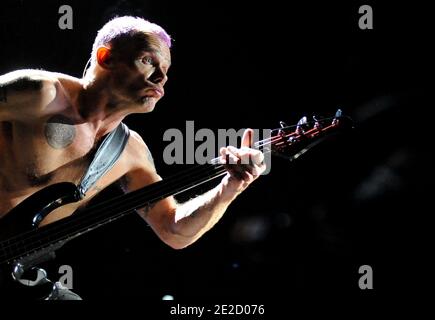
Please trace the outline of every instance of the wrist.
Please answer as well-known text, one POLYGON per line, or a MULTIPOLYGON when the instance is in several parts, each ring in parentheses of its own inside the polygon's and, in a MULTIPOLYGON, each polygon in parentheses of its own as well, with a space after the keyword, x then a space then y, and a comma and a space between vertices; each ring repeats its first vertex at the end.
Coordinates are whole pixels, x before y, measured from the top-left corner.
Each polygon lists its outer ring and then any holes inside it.
POLYGON ((230 183, 230 177, 229 175, 224 177, 219 186, 219 190, 218 194, 221 201, 227 202, 228 204, 232 202, 242 191, 237 188, 233 188, 235 187, 230 183))

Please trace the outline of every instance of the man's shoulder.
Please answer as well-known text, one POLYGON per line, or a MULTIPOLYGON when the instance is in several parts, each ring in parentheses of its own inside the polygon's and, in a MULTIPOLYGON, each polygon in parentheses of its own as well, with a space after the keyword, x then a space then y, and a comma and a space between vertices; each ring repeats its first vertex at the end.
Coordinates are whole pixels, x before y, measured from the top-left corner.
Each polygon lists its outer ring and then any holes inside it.
POLYGON ((4 74, 0 76, 0 86, 6 89, 11 97, 15 92, 16 98, 7 99, 16 103, 22 103, 27 104, 29 99, 34 100, 44 92, 44 95, 54 95, 56 91, 55 89, 60 83, 57 77, 54 73, 43 70, 35 69, 20 69, 4 74))
POLYGON ((80 84, 80 79, 70 76, 66 74, 39 69, 18 69, 20 70, 15 70, 2 75, 0 75, 0 83, 20 83, 34 89, 42 88, 44 83, 59 84, 67 84, 71 83, 80 84))
POLYGON ((2 120, 33 121, 37 118, 43 117, 64 112, 72 103, 65 103, 65 101, 74 99, 80 91, 82 87, 81 80, 64 74, 44 70, 34 69, 23 69, 10 72, 0 76, 0 92, 2 92, 2 100, 3 112, 1 116, 2 120), (59 97, 64 97, 61 99, 56 99, 59 97))
POLYGON ((2 75, 0 75, 0 79, 4 82, 11 82, 18 79, 25 80, 41 81, 42 80, 53 80, 51 81, 57 80, 55 73, 43 70, 37 69, 18 69, 20 70, 15 70, 2 75))
POLYGON ((127 154, 128 158, 132 161, 132 168, 146 167, 154 171, 154 165, 150 151, 147 145, 140 134, 130 129, 130 135, 129 140, 127 146, 127 154))
POLYGON ((129 129, 130 134, 129 137, 128 145, 127 145, 129 150, 132 154, 133 155, 137 156, 148 150, 148 148, 145 142, 140 134, 133 130, 129 129))

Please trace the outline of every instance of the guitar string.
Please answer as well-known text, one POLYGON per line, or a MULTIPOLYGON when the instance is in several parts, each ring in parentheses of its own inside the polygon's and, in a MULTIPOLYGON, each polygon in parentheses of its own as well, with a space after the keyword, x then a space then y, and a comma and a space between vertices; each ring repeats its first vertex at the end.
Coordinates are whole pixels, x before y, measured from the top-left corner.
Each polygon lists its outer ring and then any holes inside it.
MULTIPOLYGON (((25 233, 18 235, 17 238, 24 238, 20 241, 24 242, 32 238, 38 238, 42 239, 43 232, 40 231, 45 231, 45 233, 51 233, 51 237, 52 236, 57 234, 53 232, 55 228, 51 228, 50 230, 32 230, 27 233, 32 235, 26 238, 24 237, 25 233)), ((267 145, 272 144, 277 141, 285 142, 285 138, 295 133, 293 133, 286 135, 281 135, 265 139, 256 143, 256 147, 263 147, 267 145)), ((9 248, 13 245, 17 245, 15 239, 11 238, 0 243, 4 249, 9 248), (11 241, 14 240, 14 243, 12 243, 8 246, 4 246, 4 242, 9 242, 11 241)), ((100 219, 102 215, 92 214, 88 214, 85 218, 91 218, 87 220, 91 220, 93 218, 98 218, 100 219)), ((67 226, 66 230, 60 230, 58 233, 67 231, 69 229, 77 226, 79 224, 73 225, 70 222, 67 226)), ((87 211, 93 210, 93 213, 98 212, 99 210, 96 205, 86 209, 87 211)), ((87 227, 84 229, 92 229, 92 227, 88 226, 89 222, 84 219, 78 223, 86 223, 87 227)), ((100 209, 106 209, 107 201, 97 205, 104 208, 100 209)), ((115 220, 117 217, 110 215, 110 217, 105 217, 110 221, 115 220)), ((188 190, 196 185, 196 183, 191 187, 183 189, 177 192, 183 192, 188 190)), ((130 208, 125 210, 127 211, 125 212, 133 210, 131 207, 131 203, 132 199, 128 203, 130 208)), ((137 205, 135 205, 135 208, 139 207, 143 205, 143 200, 137 205)), ((109 210, 113 211, 117 210, 117 212, 122 209, 118 208, 113 209, 113 207, 109 210)), ((62 237, 61 239, 50 241, 53 243, 61 241, 62 237)), ((161 190, 152 190, 152 192, 161 193, 161 190)), ((64 225, 58 225, 54 227, 60 228, 65 227, 64 225)), ((222 173, 218 173, 216 177, 226 172, 225 168, 222 173)), ((142 193, 139 196, 141 200, 145 197, 142 193)), ((156 200, 160 200, 160 198, 147 202, 147 204, 151 203, 156 200)), ((35 249, 33 248, 30 250, 26 250, 27 252, 32 251, 39 249, 39 248, 35 249)), ((119 202, 117 206, 122 206, 123 202, 119 202)), ((99 221, 95 224, 104 224, 103 222, 99 221)), ((41 246, 41 248, 47 247, 47 245, 41 246)), ((212 160, 218 160, 221 158, 216 158, 212 160)), ((223 165, 217 167, 222 169, 223 165)), ((106 210, 105 215, 108 211, 106 210)), ((125 214, 120 214, 121 216, 125 214)), ((66 235, 66 240, 68 237, 66 235)), ((4 258, 4 255, 1 256, 4 258)), ((267 151, 270 152, 270 150, 267 151)))
MULTIPOLYGON (((0 247, 4 250, 8 249, 12 251, 11 246, 17 246, 17 240, 24 242, 29 240, 33 238, 38 238, 42 239, 43 233, 51 233, 51 236, 55 236, 54 229, 56 228, 52 228, 49 230, 45 230, 37 229, 26 232, 11 238, 5 240, 0 243, 0 247), (5 246, 5 242, 10 242, 10 244, 5 246), (30 237, 26 237, 29 233, 30 237)), ((93 206, 85 209, 88 210, 93 210, 93 213, 85 216, 87 219, 83 218, 80 223, 88 222, 85 220, 90 220, 94 218, 99 218, 103 215, 96 215, 100 210, 106 208, 97 208, 100 207, 105 207, 107 201, 101 203, 97 206, 93 206)), ((266 145, 271 144, 267 140, 271 141, 272 140, 277 140, 276 137, 270 137, 272 138, 265 139, 256 143, 255 142, 255 147, 263 147, 266 145)), ((226 169, 221 165, 217 165, 217 170, 223 170, 222 172, 218 172, 216 177, 226 172, 226 169)), ((76 227, 77 223, 75 226, 68 224, 66 227, 70 229, 76 227)), ((211 160, 211 162, 216 162, 221 158, 216 158, 211 160)), ((156 193, 161 193, 161 190, 155 190, 150 191, 156 193)), ((185 172, 179 174, 184 177, 187 176, 185 172)), ((173 179, 175 175, 165 180, 166 181, 173 179)), ((192 171, 196 168, 192 168, 184 171, 192 171)), ((33 248, 27 251, 34 251, 38 249, 33 248)), ((146 195, 138 195, 143 199, 146 195)), ((61 228, 65 226, 59 225, 55 227, 61 228)), ((0 259, 4 259, 5 255, 1 255, 0 259)), ((122 207, 123 203, 122 202, 117 205, 122 207)), ((283 138, 279 135, 278 140, 280 140, 283 138)), ((65 232, 68 230, 62 230, 58 232, 65 232)), ((202 173, 200 170, 194 173, 202 173)), ((128 201, 128 203, 131 207, 131 201, 128 201)), ((42 248, 47 247, 47 245, 40 247, 42 248)), ((147 204, 148 204, 153 201, 148 201, 147 204)), ((171 183, 175 183, 178 181, 174 181, 171 183)), ((205 168, 204 171, 210 168, 205 168)), ((61 240, 56 241, 52 241, 53 243, 61 240)), ((190 188, 196 187, 195 186, 189 187, 190 188)), ((86 229, 90 228, 89 225, 86 229)), ((107 215, 107 209, 105 213, 107 215)), ((113 211, 112 208, 109 210, 113 211)), ((180 178, 179 176, 175 178, 180 178)), ((182 191, 183 192, 189 189, 182 191)), ((133 210, 131 209, 126 211, 133 210)), ((134 199, 131 200, 134 201, 134 199)), ((111 218, 108 219, 111 220, 111 218)), ((99 222, 96 223, 99 224, 99 222)))
MULTIPOLYGON (((99 226, 119 218, 134 210, 135 209, 130 208, 132 202, 129 202, 129 208, 124 209, 116 208, 111 208, 100 214, 96 211, 91 214, 86 215, 86 216, 73 226, 72 224, 64 224, 56 227, 57 231, 53 233, 54 229, 50 230, 49 234, 46 238, 50 244, 45 244, 41 246, 25 249, 24 246, 20 249, 24 248, 24 252, 21 252, 12 257, 4 259, 14 253, 11 248, 16 242, 3 248, 5 254, 0 255, 0 263, 6 262, 25 255, 29 252, 35 252, 41 249, 48 248, 52 244, 72 239, 74 236, 70 236, 63 234, 74 228, 75 237, 76 236, 99 226), (113 212, 119 213, 116 215, 111 215, 107 217, 108 212, 110 214, 113 212), (85 226, 78 230, 77 227, 84 224, 85 226), (11 253, 7 254, 5 249, 9 249, 11 253), (98 220, 95 222, 90 222, 94 219, 98 220), (100 219, 104 216, 105 219, 100 219), (60 238, 55 237, 60 235, 60 238)), ((206 182, 226 173, 226 168, 221 167, 212 175, 203 178, 206 182)), ((27 241, 34 237, 39 238, 39 242, 40 242, 46 239, 40 234, 47 230, 40 230, 44 227, 32 231, 40 231, 40 232, 29 236, 23 241, 27 241)), ((173 191, 168 194, 165 197, 185 191, 198 185, 199 184, 194 184, 188 188, 178 188, 178 190, 173 191)), ((151 203, 160 200, 161 196, 155 198, 148 201, 147 203, 151 203)), ((17 253, 20 250, 14 249, 17 253)), ((199 182, 201 185, 203 182, 199 182)))
MULTIPOLYGON (((201 169, 205 168, 206 171, 210 165, 213 164, 218 164, 219 159, 221 158, 215 158, 209 161, 211 162, 211 163, 203 165, 199 167, 198 166, 184 170, 167 178, 164 179, 165 183, 166 182, 170 180, 174 180, 180 178, 184 179, 186 176, 190 176, 192 172, 196 173, 200 173, 201 170, 197 170, 198 168, 201 169)), ((276 137, 270 137, 272 138, 265 139, 261 141, 258 141, 255 145, 255 147, 260 148, 265 146, 269 144, 271 142, 266 142, 267 140, 274 142, 273 139, 276 140, 276 137)), ((22 233, 22 234, 3 240, 0 244, 4 242, 15 240, 26 233, 22 233)), ((98 209, 98 206, 103 206, 105 205, 107 201, 105 201, 98 204, 92 206, 93 209, 98 209)), ((31 230, 27 233, 32 233, 36 230, 31 230)), ((125 195, 126 194, 119 196, 120 197, 124 197, 125 195)), ((282 137, 278 137, 279 140, 282 137)), ((112 198, 111 200, 107 200, 109 201, 113 200, 112 198)))
MULTIPOLYGON (((272 143, 278 139, 279 139, 283 138, 280 136, 277 136, 273 137, 269 137, 269 138, 258 141, 254 144, 254 148, 260 148, 272 143)), ((179 173, 173 175, 165 180, 176 178, 183 178, 189 174, 193 171, 196 171, 197 167, 193 167, 186 170, 184 170, 179 173)), ((13 241, 27 233, 26 232, 13 237, 0 241, 0 247, 5 245, 4 244, 5 242, 9 242, 13 241)), ((210 161, 211 164, 217 164, 221 158, 219 157, 211 160, 210 161)), ((291 125, 293 126, 288 126, 282 129, 292 128, 298 125, 291 125)), ((27 232, 28 233, 34 233, 34 229, 27 232)), ((280 129, 274 129, 270 131, 272 132, 280 129)), ((105 202, 102 202, 101 205, 105 205, 105 202)), ((287 136, 287 137, 291 135, 292 133, 288 135, 287 136)))
MULTIPOLYGON (((46 239, 49 240, 49 244, 45 244, 39 247, 28 247, 22 246, 15 249, 11 248, 15 245, 18 246, 19 241, 14 240, 14 242, 2 248, 4 252, 0 257, 0 261, 3 262, 11 260, 10 258, 4 259, 8 256, 16 254, 12 259, 25 255, 28 252, 33 252, 50 246, 50 244, 60 242, 74 237, 66 235, 63 234, 66 233, 70 230, 75 230, 76 235, 94 227, 112 221, 110 220, 115 220, 129 211, 134 210, 130 208, 125 209, 117 215, 111 216, 112 212, 119 213, 120 208, 111 208, 104 211, 100 210, 93 211, 85 216, 80 217, 76 216, 71 216, 58 221, 63 223, 55 226, 48 230, 43 227, 29 231, 26 236, 20 241, 23 242, 35 239, 39 240, 32 243, 40 242, 46 239), (70 217, 74 220, 79 220, 68 223, 65 223, 70 217), (25 252, 15 253, 20 251, 20 249, 25 252), (9 249, 10 253, 5 252, 9 249), (82 229, 81 225, 85 225, 82 229), (103 221, 101 218, 104 216, 103 221), (60 235, 62 236, 56 239, 60 235)), ((156 200, 154 199, 150 199, 148 203, 156 200)), ((125 203, 120 203, 118 207, 123 205, 125 203)), ((180 190, 176 190, 173 192, 180 192, 180 190)), ((225 173, 227 170, 221 170, 225 173)))
MULTIPOLYGON (((0 248, 4 250, 8 249, 12 251, 11 246, 17 246, 17 239, 21 237, 20 241, 24 242, 29 240, 32 238, 38 238, 42 239, 44 233, 51 233, 51 236, 55 236, 57 234, 53 232, 57 226, 60 229, 66 227, 66 230, 60 230, 59 229, 57 233, 65 232, 77 226, 86 222, 86 226, 84 230, 92 229, 96 225, 101 225, 119 218, 129 212, 134 210, 130 208, 125 210, 125 212, 118 214, 120 215, 107 217, 106 216, 107 222, 103 222, 99 221, 90 226, 87 220, 91 220, 96 218, 100 219, 103 215, 98 215, 97 213, 106 206, 108 201, 106 201, 94 206, 87 208, 86 207, 86 211, 94 210, 92 214, 87 214, 80 222, 75 225, 68 223, 68 225, 57 225, 53 228, 49 228, 46 230, 37 229, 26 232, 11 238, 5 240, 0 243, 0 248), (5 242, 10 242, 10 244, 5 246, 5 242), (26 238, 27 234, 30 234, 30 236, 26 238), (98 207, 104 207, 100 209, 98 207)), ((285 144, 285 139, 296 133, 294 132, 288 134, 282 134, 272 137, 258 141, 254 145, 255 148, 261 148, 279 141, 285 144)), ((183 171, 179 174, 172 176, 165 180, 166 181, 174 178, 178 178, 186 176, 188 172, 194 170, 198 168, 191 168, 183 171)), ((218 172, 217 175, 208 179, 209 180, 216 178, 226 172, 226 170, 222 165, 218 165, 217 168, 218 170, 223 168, 223 172, 218 172)), ((39 250, 39 249, 48 247, 50 245, 44 245, 38 248, 33 248, 29 250, 25 249, 27 253, 28 252, 33 252, 39 250)), ((182 189, 177 191, 178 193, 183 192, 198 185, 195 181, 194 185, 184 190, 182 189)), ((272 130, 272 131, 281 130, 297 126, 296 124, 292 126, 288 126, 281 128, 272 130)), ((160 198, 147 201, 146 205, 147 204, 160 200, 160 198)), ((220 158, 215 158, 210 161, 212 164, 220 160, 220 158)), ((61 242, 63 237, 57 240, 49 241, 52 243, 61 242)), ((7 254, 1 254, 0 259, 4 259, 7 254)), ((161 190, 155 190, 150 191, 156 193, 161 193, 161 190)), ((109 212, 115 210, 119 211, 120 209, 114 208, 112 207, 109 212)), ((146 196, 141 194, 138 196, 142 199, 146 196)), ((144 200, 135 206, 140 207, 144 200)), ((117 206, 122 206, 123 204, 121 201, 117 206)), ((131 207, 131 201, 128 201, 129 206, 131 207)), ((63 240, 68 240, 68 235, 67 237, 63 240)), ((107 215, 107 209, 104 215, 107 215)), ((267 153, 271 151, 268 149, 267 153)), ((76 234, 81 232, 79 230, 76 234)), ((198 184, 204 183, 203 181, 198 184)), ((200 173, 198 171, 194 173, 200 173)), ((17 255, 22 256, 23 254, 17 255)), ((203 169, 207 170, 208 168, 203 169)), ((11 259, 7 259, 8 261, 11 259)))
MULTIPOLYGON (((292 134, 285 135, 281 135, 262 140, 256 143, 256 147, 263 147, 267 145, 272 144, 277 141, 281 141, 283 144, 285 141, 284 137, 285 139, 295 133, 290 133, 292 134)), ((21 237, 24 238, 20 241, 26 241, 33 237, 40 238, 41 240, 42 236, 42 230, 37 230, 32 230, 28 232, 27 233, 32 235, 31 236, 27 238, 23 237, 26 233, 24 233, 17 236, 17 238, 21 237)), ((14 238, 10 238, 0 243, 1 245, 2 243, 3 249, 5 249, 11 247, 12 245, 16 245, 16 242, 14 238), (10 246, 4 246, 4 243, 12 241, 13 239, 15 243, 11 243, 10 246)), ((85 217, 88 218, 99 218, 102 216, 100 215, 89 214, 85 217)), ((93 210, 93 212, 97 212, 98 209, 96 205, 86 209, 89 210, 93 210)), ((47 233, 50 233, 56 235, 53 232, 55 228, 51 228, 50 230, 43 230, 47 233)), ((103 208, 104 210, 107 205, 105 201, 100 204, 97 205, 104 208, 103 208)), ((110 221, 111 221, 117 218, 111 215, 110 216, 109 218, 105 217, 110 221)), ((70 228, 76 227, 71 224, 67 224, 67 228, 72 229, 70 228)), ((183 190, 177 192, 183 192, 195 186, 195 183, 194 186, 187 188, 183 190)), ((137 206, 135 207, 139 207, 143 204, 143 199, 137 206)), ((140 194, 139 196, 141 200, 142 199, 144 198, 144 194, 140 194)), ((161 191, 159 190, 152 190, 152 192, 156 192, 161 193, 161 191)), ((226 172, 225 168, 222 173, 218 173, 218 175, 221 175, 226 172)), ((80 223, 88 222, 84 218, 80 223)), ((59 225, 55 227, 57 227, 61 228, 65 226, 59 225)), ((131 201, 128 201, 128 203, 131 208, 131 201)), ((121 201, 118 205, 118 206, 122 206, 122 202, 121 201)), ((95 224, 103 224, 102 222, 98 222, 95 224)), ((27 251, 34 251, 36 250, 32 248, 32 249, 27 251)), ((125 210, 127 211, 134 210, 130 208, 130 209, 125 210)), ((92 228, 88 226, 88 227, 84 229, 90 229, 92 228)), ((219 160, 219 158, 216 158, 211 161, 215 160, 219 160)), ((153 201, 148 201, 147 204, 151 203, 153 201)), ((122 209, 116 208, 114 209, 116 210, 120 210, 122 209)), ((61 240, 56 240, 58 241, 51 241, 53 242, 57 242, 61 240)), ((46 247, 48 246, 43 246, 40 248, 46 247)), ((64 232, 67 230, 61 230, 64 232)), ((119 197, 126 196, 124 195, 123 195, 119 197)), ((221 168, 224 166, 220 166, 221 168)), ((165 180, 167 181, 169 178, 165 180)), ((161 199, 156 199, 159 200, 161 199)), ((107 209, 106 212, 107 214, 107 209)))
MULTIPOLYGON (((180 178, 184 179, 186 176, 190 176, 191 173, 198 173, 198 166, 195 166, 195 167, 187 169, 173 175, 172 175, 164 180, 164 181, 173 180, 180 178)), ((260 148, 265 146, 269 144, 271 140, 273 139, 276 140, 276 137, 273 137, 266 139, 256 142, 254 147, 256 148, 260 148)), ((220 157, 210 160, 210 163, 200 166, 199 169, 205 168, 205 169, 212 164, 219 164, 220 158, 220 157)), ((3 240, 0 244, 7 241, 14 240, 20 236, 21 235, 17 235, 17 236, 7 239, 3 240)), ((103 202, 102 202, 95 206, 95 210, 99 205, 104 206, 107 201, 111 201, 112 200, 108 200, 103 202)), ((126 195, 122 195, 118 197, 123 197, 126 195)), ((35 230, 31 230, 28 232, 32 232, 35 230)), ((278 137, 279 140, 282 137, 278 137)), ((272 144, 274 141, 271 142, 272 144)))

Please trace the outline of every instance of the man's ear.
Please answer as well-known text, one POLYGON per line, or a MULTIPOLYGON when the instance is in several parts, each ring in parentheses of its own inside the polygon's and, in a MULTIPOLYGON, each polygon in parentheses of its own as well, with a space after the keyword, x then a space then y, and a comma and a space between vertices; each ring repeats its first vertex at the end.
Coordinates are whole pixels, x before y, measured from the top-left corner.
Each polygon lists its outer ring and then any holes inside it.
POLYGON ((100 66, 105 69, 110 69, 112 65, 113 60, 112 57, 112 53, 110 49, 106 47, 100 47, 97 49, 97 53, 96 55, 97 61, 100 66))

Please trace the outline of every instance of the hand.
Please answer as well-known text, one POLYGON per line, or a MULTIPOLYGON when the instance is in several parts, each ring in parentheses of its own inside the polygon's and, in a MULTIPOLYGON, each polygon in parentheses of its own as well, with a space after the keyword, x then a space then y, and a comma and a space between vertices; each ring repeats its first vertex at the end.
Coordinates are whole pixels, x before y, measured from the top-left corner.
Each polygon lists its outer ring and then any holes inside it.
POLYGON ((221 161, 227 169, 228 173, 222 181, 225 192, 229 192, 235 195, 239 194, 244 190, 265 171, 266 167, 264 160, 264 155, 261 151, 251 148, 253 141, 253 129, 247 129, 244 133, 242 139, 241 148, 237 148, 230 146, 220 149, 221 157, 221 161))

